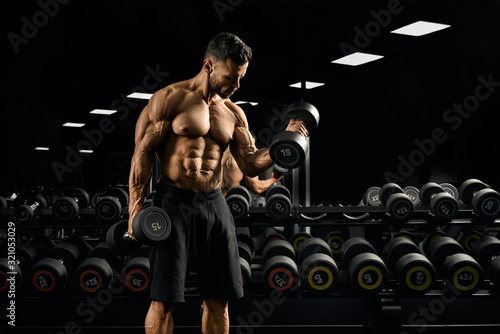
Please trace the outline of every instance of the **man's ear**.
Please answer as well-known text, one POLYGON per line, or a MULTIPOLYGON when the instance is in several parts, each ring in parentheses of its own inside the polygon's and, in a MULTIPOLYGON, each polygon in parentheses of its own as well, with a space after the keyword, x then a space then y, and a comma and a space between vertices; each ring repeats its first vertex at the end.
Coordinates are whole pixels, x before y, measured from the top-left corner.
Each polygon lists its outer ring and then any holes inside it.
POLYGON ((213 71, 213 64, 211 60, 207 59, 205 59, 203 63, 203 69, 209 74, 211 74, 213 71))

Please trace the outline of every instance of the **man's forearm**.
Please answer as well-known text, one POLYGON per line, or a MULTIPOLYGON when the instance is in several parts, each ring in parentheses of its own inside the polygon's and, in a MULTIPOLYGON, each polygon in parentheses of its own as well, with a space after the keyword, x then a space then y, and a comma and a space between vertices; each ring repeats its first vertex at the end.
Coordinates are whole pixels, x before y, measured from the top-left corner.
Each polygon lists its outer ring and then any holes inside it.
POLYGON ((132 159, 131 168, 129 179, 129 214, 131 218, 142 209, 145 196, 148 184, 152 175, 152 166, 153 156, 152 152, 142 152, 139 155, 135 153, 132 159))
POLYGON ((244 174, 249 176, 254 177, 264 172, 268 169, 274 165, 274 163, 271 158, 269 154, 269 148, 264 148, 266 149, 261 149, 254 152, 246 156, 243 163, 238 165, 240 169, 244 174))

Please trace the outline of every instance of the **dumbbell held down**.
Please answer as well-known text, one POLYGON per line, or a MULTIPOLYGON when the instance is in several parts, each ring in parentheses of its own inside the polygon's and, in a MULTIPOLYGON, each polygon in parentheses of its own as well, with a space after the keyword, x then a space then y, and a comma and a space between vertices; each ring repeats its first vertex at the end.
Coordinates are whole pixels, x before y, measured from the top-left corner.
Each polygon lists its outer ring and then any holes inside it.
POLYGON ((158 207, 150 206, 142 210, 134 216, 132 223, 133 234, 137 241, 134 241, 128 232, 128 221, 124 220, 114 224, 108 230, 106 234, 106 240, 110 247, 116 251, 120 255, 126 255, 131 254, 139 249, 144 244, 150 244, 163 241, 169 237, 172 227, 170 219, 168 215, 165 211, 158 207))
MULTIPOLYGON (((306 138, 297 132, 291 131, 282 131, 275 135, 269 149, 269 153, 275 164, 283 168, 292 169, 298 167, 303 163, 308 152, 308 143, 306 138)), ((303 101, 299 101, 289 105, 285 112, 284 119, 287 124, 290 119, 303 121, 310 135, 317 129, 320 118, 318 110, 311 104, 303 101)))

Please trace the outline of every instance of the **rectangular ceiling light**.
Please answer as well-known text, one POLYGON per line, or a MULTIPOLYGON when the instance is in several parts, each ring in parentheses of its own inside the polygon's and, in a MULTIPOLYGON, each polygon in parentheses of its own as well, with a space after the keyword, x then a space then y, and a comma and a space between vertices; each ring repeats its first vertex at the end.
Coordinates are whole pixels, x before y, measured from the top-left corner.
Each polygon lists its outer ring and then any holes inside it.
POLYGON ((62 125, 65 127, 82 127, 86 125, 83 123, 79 123, 67 122, 62 125))
POLYGON ((248 103, 252 105, 253 106, 258 105, 258 103, 256 102, 242 101, 238 101, 234 103, 237 104, 244 104, 248 103))
POLYGON ((40 151, 49 151, 49 148, 47 147, 35 147, 35 150, 40 151))
POLYGON ((128 95, 127 94, 127 98, 145 99, 149 100, 153 94, 145 93, 140 93, 136 92, 128 95))
POLYGON ((411 36, 421 36, 442 30, 451 26, 449 25, 436 23, 424 21, 418 21, 411 24, 407 25, 395 30, 391 31, 391 33, 406 35, 411 36))
POLYGON ((83 149, 79 150, 79 153, 85 154, 89 154, 93 153, 93 150, 86 150, 83 149))
POLYGON ((90 114, 107 115, 111 115, 117 112, 117 110, 113 110, 99 109, 95 109, 91 111, 90 114))
MULTIPOLYGON (((311 89, 325 85, 325 83, 314 82, 306 81, 305 82, 305 89, 311 89)), ((291 83, 290 87, 295 88, 302 88, 302 83, 300 82, 292 84, 291 83)))
POLYGON ((378 55, 359 52, 355 52, 355 53, 342 57, 331 62, 333 63, 352 66, 356 66, 364 64, 373 61, 383 58, 385 56, 378 55))

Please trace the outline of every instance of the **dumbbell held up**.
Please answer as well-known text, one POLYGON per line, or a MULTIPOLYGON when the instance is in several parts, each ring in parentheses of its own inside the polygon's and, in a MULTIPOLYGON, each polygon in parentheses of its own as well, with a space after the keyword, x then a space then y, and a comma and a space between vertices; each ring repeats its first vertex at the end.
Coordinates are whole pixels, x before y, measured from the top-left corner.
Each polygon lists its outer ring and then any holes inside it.
POLYGON ((291 104, 286 110, 284 119, 288 124, 287 129, 275 135, 269 149, 270 155, 277 166, 292 169, 300 166, 303 162, 308 151, 308 145, 306 137, 314 132, 318 125, 320 119, 318 110, 312 105, 304 101, 300 101, 291 104), (306 129, 303 128, 305 124, 306 129))

